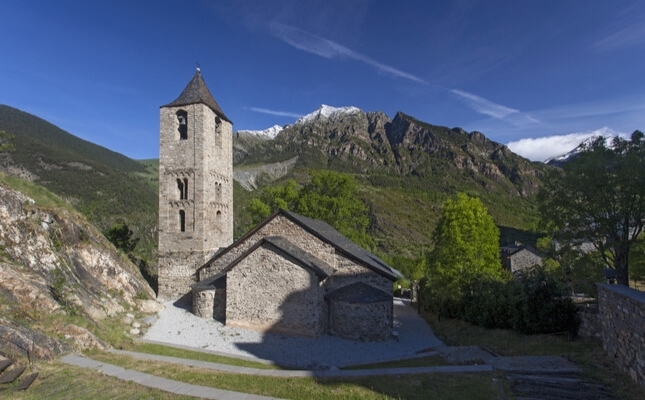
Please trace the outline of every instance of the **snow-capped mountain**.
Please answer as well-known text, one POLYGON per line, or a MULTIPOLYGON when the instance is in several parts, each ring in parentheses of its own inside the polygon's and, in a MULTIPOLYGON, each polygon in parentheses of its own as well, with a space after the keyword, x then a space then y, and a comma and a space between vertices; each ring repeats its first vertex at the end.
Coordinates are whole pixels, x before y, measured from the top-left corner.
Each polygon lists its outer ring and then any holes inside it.
POLYGON ((283 126, 275 125, 265 130, 241 130, 236 132, 239 134, 245 134, 267 139, 273 139, 283 130, 283 126))
POLYGON ((546 164, 559 167, 574 159, 581 153, 588 149, 591 145, 599 136, 603 136, 605 140, 605 145, 610 148, 612 147, 612 141, 615 136, 595 135, 584 140, 576 147, 572 150, 562 155, 551 158, 544 161, 546 164))
POLYGON ((302 124, 310 123, 315 121, 319 119, 327 119, 344 115, 360 113, 362 112, 359 108, 351 106, 343 107, 334 107, 323 104, 322 106, 315 111, 300 118, 295 122, 295 125, 302 124))

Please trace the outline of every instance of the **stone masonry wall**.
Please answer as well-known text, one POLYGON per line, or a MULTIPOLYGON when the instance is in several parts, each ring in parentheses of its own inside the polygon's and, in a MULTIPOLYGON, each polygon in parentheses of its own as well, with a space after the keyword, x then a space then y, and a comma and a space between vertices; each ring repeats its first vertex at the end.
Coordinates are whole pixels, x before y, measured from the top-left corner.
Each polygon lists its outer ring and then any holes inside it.
POLYGON ((209 289, 193 289, 192 306, 192 312, 197 316, 204 318, 209 318, 209 319, 214 317, 214 308, 215 288, 209 289))
POLYGON ((197 316, 208 319, 215 319, 220 321, 224 321, 226 313, 226 288, 214 288, 212 287, 207 289, 199 288, 193 289, 192 308, 193 313, 197 316))
POLYGON ((195 265, 199 265, 204 262, 201 252, 190 253, 192 252, 176 252, 171 254, 165 253, 159 253, 158 288, 158 297, 161 299, 177 299, 185 295, 190 292, 190 286, 197 282, 195 270, 195 265))
POLYGON ((337 269, 337 272, 329 278, 325 285, 326 292, 330 293, 340 288, 356 282, 364 282, 389 294, 392 294, 392 282, 383 276, 378 274, 367 268, 357 264, 341 255, 337 255, 335 268, 337 269))
POLYGON ((510 256, 510 266, 511 272, 517 272, 531 267, 535 265, 542 265, 542 259, 541 257, 526 249, 523 249, 510 256))
POLYGON ((326 332, 326 305, 322 288, 319 284, 319 279, 313 272, 292 262, 273 246, 265 245, 256 249, 227 273, 226 312, 226 324, 245 328, 315 337, 326 332))
POLYGON ((159 204, 159 298, 174 299, 189 292, 190 288, 185 285, 196 271, 216 249, 230 245, 233 239, 232 124, 222 120, 205 104, 192 104, 179 107, 161 107, 160 112, 159 204), (187 134, 185 139, 180 138, 178 112, 186 112, 187 134), (184 231, 181 230, 180 213, 184 214, 184 231), (171 283, 166 279, 174 279, 171 283))
POLYGON ((645 292, 638 291, 624 286, 618 285, 598 284, 598 305, 602 328, 603 346, 608 355, 614 359, 618 365, 630 375, 633 380, 645 388, 645 292))
POLYGON ((200 271, 199 279, 203 280, 219 272, 264 237, 273 236, 280 236, 284 237, 299 247, 326 262, 335 269, 336 260, 334 248, 304 230, 285 217, 279 215, 269 222, 244 241, 238 242, 237 246, 233 248, 219 258, 211 265, 205 268, 200 271))
POLYGON ((359 265, 337 253, 334 248, 303 229, 284 216, 279 215, 246 240, 218 259, 210 266, 200 271, 199 279, 203 280, 219 272, 261 239, 268 236, 280 236, 284 237, 302 249, 324 261, 337 271, 328 281, 325 285, 328 293, 339 288, 357 281, 365 282, 388 293, 392 293, 392 284, 390 280, 366 267, 359 265))
POLYGON ((580 318, 580 325, 578 329, 578 335, 582 337, 600 339, 602 340, 602 328, 600 320, 600 316, 597 305, 578 306, 577 313, 580 318))
POLYGON ((392 301, 360 304, 338 301, 340 302, 332 302, 330 306, 330 334, 353 340, 364 341, 380 341, 390 339, 392 332, 392 319, 393 305, 392 301))

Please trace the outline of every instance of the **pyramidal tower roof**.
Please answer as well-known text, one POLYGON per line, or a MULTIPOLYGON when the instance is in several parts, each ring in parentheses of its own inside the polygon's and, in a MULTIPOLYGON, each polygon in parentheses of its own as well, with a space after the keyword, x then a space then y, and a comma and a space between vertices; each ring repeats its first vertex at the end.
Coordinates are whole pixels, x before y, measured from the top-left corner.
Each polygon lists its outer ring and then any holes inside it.
POLYGON ((170 103, 161 107, 175 107, 201 103, 206 105, 214 111, 216 115, 225 120, 232 123, 224 113, 210 92, 203 79, 199 68, 197 68, 196 73, 177 99, 170 103))

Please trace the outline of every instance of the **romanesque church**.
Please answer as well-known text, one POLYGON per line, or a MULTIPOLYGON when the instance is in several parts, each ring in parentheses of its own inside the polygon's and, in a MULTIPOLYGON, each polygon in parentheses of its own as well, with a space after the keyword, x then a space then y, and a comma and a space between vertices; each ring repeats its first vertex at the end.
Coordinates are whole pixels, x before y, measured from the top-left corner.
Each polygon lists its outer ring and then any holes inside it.
POLYGON ((392 269, 379 258, 355 244, 326 223, 283 210, 277 212, 233 243, 233 199, 232 124, 213 97, 198 69, 184 90, 176 100, 160 108, 159 209, 159 299, 177 299, 185 296, 192 299, 193 313, 204 318, 214 318, 228 325, 270 332, 276 332, 313 337, 330 334, 356 340, 385 340, 391 337, 393 316, 392 282, 397 278, 392 269))

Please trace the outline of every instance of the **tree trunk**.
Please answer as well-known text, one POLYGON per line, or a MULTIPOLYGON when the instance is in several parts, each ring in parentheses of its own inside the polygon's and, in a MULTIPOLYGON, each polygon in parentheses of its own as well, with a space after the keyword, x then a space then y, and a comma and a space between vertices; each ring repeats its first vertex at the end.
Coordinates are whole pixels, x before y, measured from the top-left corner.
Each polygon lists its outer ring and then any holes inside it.
POLYGON ((621 250, 622 251, 617 252, 614 264, 616 271, 616 278, 617 284, 627 286, 629 287, 628 262, 629 249, 621 250))

